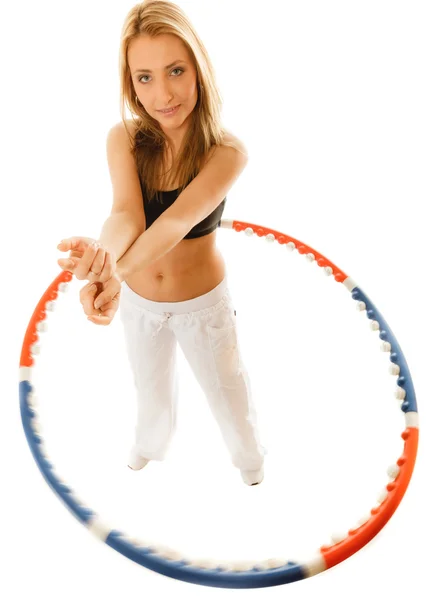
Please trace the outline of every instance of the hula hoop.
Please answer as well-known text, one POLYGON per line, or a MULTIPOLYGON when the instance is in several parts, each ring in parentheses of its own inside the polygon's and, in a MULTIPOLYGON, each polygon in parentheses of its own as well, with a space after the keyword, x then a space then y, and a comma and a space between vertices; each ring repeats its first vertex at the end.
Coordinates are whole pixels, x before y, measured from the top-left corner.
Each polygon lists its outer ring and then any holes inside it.
POLYGON ((405 443, 402 454, 388 470, 389 481, 374 507, 344 535, 332 537, 332 545, 323 546, 305 562, 300 563, 284 559, 272 558, 262 562, 244 561, 220 561, 213 559, 190 558, 171 548, 147 544, 114 529, 89 508, 85 507, 69 486, 63 482, 48 459, 38 425, 37 410, 38 403, 32 382, 33 357, 40 352, 39 334, 47 330, 47 312, 54 309, 59 292, 66 292, 73 274, 64 270, 51 284, 41 298, 30 320, 23 342, 19 371, 19 393, 22 422, 27 441, 36 463, 44 478, 53 491, 73 514, 88 530, 115 550, 138 564, 169 577, 196 584, 226 588, 249 588, 266 587, 290 583, 318 574, 338 564, 354 554, 372 540, 390 519, 404 496, 412 475, 417 454, 419 425, 416 398, 409 368, 397 340, 383 317, 370 300, 352 279, 326 258, 307 245, 287 235, 265 227, 239 221, 222 219, 220 227, 264 238, 269 242, 276 241, 291 251, 295 250, 322 268, 325 274, 333 277, 336 282, 343 284, 357 303, 357 309, 365 311, 373 331, 379 331, 379 336, 382 341, 381 349, 389 354, 391 365, 390 374, 397 376, 395 396, 401 403, 401 409, 405 417, 405 430, 400 434, 405 443))

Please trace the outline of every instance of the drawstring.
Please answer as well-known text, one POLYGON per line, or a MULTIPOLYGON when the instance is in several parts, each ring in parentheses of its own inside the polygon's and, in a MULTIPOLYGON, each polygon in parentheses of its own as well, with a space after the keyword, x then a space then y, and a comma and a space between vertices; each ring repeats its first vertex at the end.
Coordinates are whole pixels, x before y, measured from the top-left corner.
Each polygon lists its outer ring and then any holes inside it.
POLYGON ((152 338, 154 338, 162 328, 164 323, 167 322, 172 315, 172 313, 164 313, 164 316, 162 320, 158 322, 158 326, 155 332, 153 333, 152 338))

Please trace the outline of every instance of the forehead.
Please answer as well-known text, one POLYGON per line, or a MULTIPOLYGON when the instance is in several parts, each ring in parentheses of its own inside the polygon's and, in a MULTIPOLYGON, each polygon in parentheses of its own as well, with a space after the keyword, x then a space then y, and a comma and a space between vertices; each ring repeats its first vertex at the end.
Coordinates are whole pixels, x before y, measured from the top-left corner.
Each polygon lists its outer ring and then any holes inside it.
POLYGON ((187 48, 180 38, 172 34, 162 34, 152 38, 148 35, 142 35, 132 41, 128 50, 128 59, 129 65, 132 71, 139 68, 154 70, 162 70, 168 64, 175 60, 189 60, 187 48))

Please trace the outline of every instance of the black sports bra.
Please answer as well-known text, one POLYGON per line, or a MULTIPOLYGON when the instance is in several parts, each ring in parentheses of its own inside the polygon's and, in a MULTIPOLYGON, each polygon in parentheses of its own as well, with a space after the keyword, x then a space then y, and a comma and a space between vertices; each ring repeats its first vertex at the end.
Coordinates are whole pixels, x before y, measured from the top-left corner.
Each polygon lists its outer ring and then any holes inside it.
MULTIPOLYGON (((146 219, 146 228, 150 227, 153 222, 170 206, 174 203, 179 194, 179 187, 178 189, 167 191, 159 191, 158 194, 162 197, 162 202, 158 201, 154 198, 151 202, 144 202, 144 208, 146 219)), ((226 196, 215 210, 202 221, 193 227, 184 239, 192 239, 204 236, 213 232, 220 224, 226 201, 226 196)))

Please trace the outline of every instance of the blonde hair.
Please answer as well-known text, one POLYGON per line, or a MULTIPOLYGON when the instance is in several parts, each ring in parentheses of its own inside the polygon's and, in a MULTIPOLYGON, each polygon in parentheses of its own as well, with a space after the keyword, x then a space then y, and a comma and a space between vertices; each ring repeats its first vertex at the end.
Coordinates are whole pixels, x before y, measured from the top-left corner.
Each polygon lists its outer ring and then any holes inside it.
POLYGON ((127 15, 122 29, 120 51, 120 105, 122 120, 128 132, 125 114, 125 106, 129 108, 136 126, 136 135, 129 134, 132 150, 147 200, 151 201, 154 196, 159 197, 157 191, 158 175, 163 172, 165 160, 164 149, 169 147, 169 142, 158 122, 150 116, 136 97, 127 58, 129 46, 134 39, 146 34, 153 37, 163 34, 174 34, 183 41, 194 63, 197 74, 198 97, 189 129, 185 135, 177 157, 173 164, 169 182, 180 181, 180 193, 200 171, 209 152, 213 146, 226 145, 235 146, 223 139, 226 131, 222 126, 220 115, 222 100, 216 82, 215 73, 207 52, 197 33, 181 8, 172 2, 161 0, 145 0, 132 8, 127 15))

